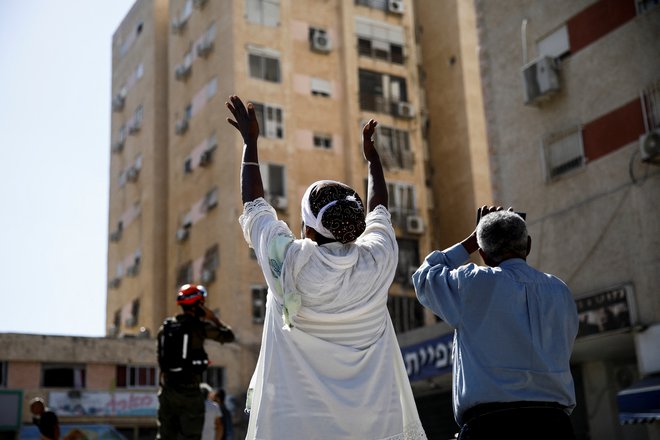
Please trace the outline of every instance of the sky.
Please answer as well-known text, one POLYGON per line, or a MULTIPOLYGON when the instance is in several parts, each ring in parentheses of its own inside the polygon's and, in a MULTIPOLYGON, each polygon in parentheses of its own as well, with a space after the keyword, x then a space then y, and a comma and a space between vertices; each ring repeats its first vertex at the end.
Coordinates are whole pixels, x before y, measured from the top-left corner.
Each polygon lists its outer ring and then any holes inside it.
POLYGON ((110 144, 112 35, 136 0, 0 0, 0 208, 0 332, 90 336, 103 336, 105 329, 110 144))

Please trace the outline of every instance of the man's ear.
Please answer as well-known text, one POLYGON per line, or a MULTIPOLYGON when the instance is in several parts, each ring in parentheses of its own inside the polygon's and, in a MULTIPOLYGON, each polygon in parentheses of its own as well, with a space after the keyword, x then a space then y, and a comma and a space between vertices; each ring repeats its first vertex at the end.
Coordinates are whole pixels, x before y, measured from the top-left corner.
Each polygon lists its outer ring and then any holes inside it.
POLYGON ((526 255, 527 256, 528 256, 531 250, 531 246, 532 240, 531 236, 528 236, 527 246, 526 255))
POLYGON ((493 267, 496 265, 491 264, 491 260, 490 259, 484 251, 480 248, 478 250, 479 254, 484 262, 487 266, 493 267))

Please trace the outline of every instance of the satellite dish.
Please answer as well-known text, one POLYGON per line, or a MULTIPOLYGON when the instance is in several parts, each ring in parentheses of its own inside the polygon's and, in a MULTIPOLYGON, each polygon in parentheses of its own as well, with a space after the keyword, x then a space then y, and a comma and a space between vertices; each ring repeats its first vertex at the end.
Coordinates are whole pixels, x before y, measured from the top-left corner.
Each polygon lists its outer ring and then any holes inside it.
POLYGON ((660 165, 660 131, 654 130, 646 133, 640 137, 640 148, 641 158, 643 162, 658 164, 660 165))

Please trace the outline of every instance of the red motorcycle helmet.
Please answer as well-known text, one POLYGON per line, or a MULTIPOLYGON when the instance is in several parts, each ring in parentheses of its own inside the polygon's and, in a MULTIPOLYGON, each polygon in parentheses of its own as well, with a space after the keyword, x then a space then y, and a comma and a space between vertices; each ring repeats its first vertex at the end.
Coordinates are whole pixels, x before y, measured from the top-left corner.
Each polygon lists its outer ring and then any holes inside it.
POLYGON ((204 286, 200 285, 185 284, 180 287, 178 292, 176 301, 178 305, 194 305, 199 303, 203 303, 207 296, 207 292, 204 286))

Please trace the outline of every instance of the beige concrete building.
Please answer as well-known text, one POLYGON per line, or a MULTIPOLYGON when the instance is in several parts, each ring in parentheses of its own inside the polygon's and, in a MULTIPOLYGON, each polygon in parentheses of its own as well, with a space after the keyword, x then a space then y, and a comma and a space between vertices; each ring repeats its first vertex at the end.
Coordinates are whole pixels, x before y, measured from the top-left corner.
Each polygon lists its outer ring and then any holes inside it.
MULTIPOLYGON (((574 292, 581 323, 572 359, 578 405, 572 417, 578 439, 659 439, 660 433, 657 402, 660 367, 660 304, 658 300, 658 249, 660 200, 655 189, 659 179, 660 83, 660 9, 654 1, 593 0, 545 2, 517 0, 504 3, 483 1, 469 2, 418 1, 417 6, 430 121, 428 133, 431 169, 444 171, 433 183, 444 188, 436 193, 435 212, 447 214, 453 210, 468 223, 440 227, 438 241, 442 246, 455 242, 471 229, 469 211, 491 197, 494 203, 525 211, 533 240, 530 264, 564 279, 574 292), (485 139, 481 135, 480 89, 483 93, 485 139), (481 81, 472 73, 477 52, 481 81)), ((410 332, 400 338, 406 361, 415 366, 424 359, 407 348, 434 349, 443 366, 430 373, 420 366, 411 377, 421 413, 446 411, 451 373, 444 359, 451 330, 442 324, 410 332)), ((437 425, 425 425, 427 431, 444 433, 437 425)))
POLYGON ((174 301, 178 286, 187 282, 203 283, 210 293, 206 303, 234 328, 238 341, 219 348, 218 366, 224 367, 224 384, 231 394, 244 395, 259 351, 267 290, 259 268, 243 238, 238 222, 242 209, 239 188, 241 138, 224 120, 230 114, 223 103, 233 93, 255 103, 261 128, 259 152, 266 197, 295 234, 299 234, 301 197, 308 184, 319 179, 338 179, 356 188, 366 201, 366 165, 361 152, 361 127, 370 117, 380 121, 377 138, 389 186, 390 206, 400 245, 400 261, 389 304, 395 326, 400 333, 435 321, 415 300, 409 277, 420 261, 420 256, 431 248, 429 202, 422 131, 425 112, 418 75, 420 60, 415 38, 412 0, 342 1, 244 0, 240 1, 138 0, 117 30, 113 39, 113 106, 108 268, 107 326, 109 336, 154 335, 164 317, 179 312, 174 301))

